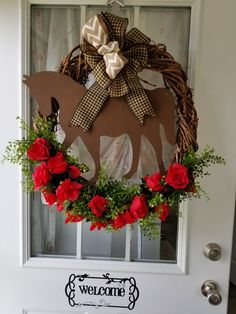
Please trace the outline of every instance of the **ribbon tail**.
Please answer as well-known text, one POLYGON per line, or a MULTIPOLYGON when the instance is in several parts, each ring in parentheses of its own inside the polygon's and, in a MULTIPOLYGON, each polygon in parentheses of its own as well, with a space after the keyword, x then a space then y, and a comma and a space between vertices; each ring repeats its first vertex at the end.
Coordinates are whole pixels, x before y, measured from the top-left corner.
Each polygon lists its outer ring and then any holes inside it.
POLYGON ((149 115, 156 118, 156 114, 150 102, 148 97, 145 92, 144 89, 137 76, 134 77, 129 79, 128 82, 129 92, 125 97, 130 108, 133 113, 137 119, 140 125, 143 125, 144 121, 144 117, 145 115, 149 115))
POLYGON ((81 101, 78 105, 78 107, 73 115, 69 125, 72 126, 79 126, 83 128, 86 133, 90 128, 100 111, 104 103, 109 96, 109 92, 102 87, 96 82, 88 89, 88 90, 81 101))

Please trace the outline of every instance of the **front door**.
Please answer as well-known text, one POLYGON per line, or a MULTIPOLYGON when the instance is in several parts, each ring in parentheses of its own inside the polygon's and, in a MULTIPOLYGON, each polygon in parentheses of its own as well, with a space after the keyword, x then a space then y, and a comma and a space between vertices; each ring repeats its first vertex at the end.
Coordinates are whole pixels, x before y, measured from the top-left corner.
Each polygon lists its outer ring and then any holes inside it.
MULTIPOLYGON (((186 203, 181 207, 182 215, 178 221, 174 218, 165 226, 159 226, 165 237, 161 240, 150 241, 144 238, 137 227, 131 231, 127 228, 118 234, 91 233, 86 224, 65 225, 54 209, 48 210, 39 197, 34 195, 33 200, 22 194, 20 170, 15 166, 1 165, 1 205, 2 215, 0 233, 1 266, 0 297, 1 312, 5 314, 47 314, 92 313, 125 314, 129 313, 192 314, 207 313, 226 314, 235 198, 235 125, 234 120, 236 112, 233 96, 236 81, 234 75, 236 48, 234 37, 236 3, 232 0, 223 2, 219 0, 163 1, 146 1, 126 0, 124 9, 115 8, 124 16, 128 16, 131 26, 137 26, 157 42, 163 42, 188 73, 199 117, 199 144, 202 149, 208 144, 226 159, 227 165, 212 167, 211 176, 204 179, 203 185, 209 196, 209 202, 204 198, 186 203), (222 248, 222 257, 214 262, 202 254, 208 243, 216 243, 222 248), (209 279, 215 281, 219 289, 211 299, 201 293, 202 284, 209 279), (210 305, 221 297, 223 301, 218 305, 210 305)), ((9 140, 20 136, 15 118, 19 114, 28 120, 31 113, 28 109, 27 92, 22 87, 22 74, 32 71, 55 70, 60 58, 80 40, 80 26, 91 16, 105 9, 106 1, 23 1, 14 0, 7 2, 1 1, 0 18, 0 57, 1 63, 0 92, 2 105, 1 124, 1 153, 9 140)))

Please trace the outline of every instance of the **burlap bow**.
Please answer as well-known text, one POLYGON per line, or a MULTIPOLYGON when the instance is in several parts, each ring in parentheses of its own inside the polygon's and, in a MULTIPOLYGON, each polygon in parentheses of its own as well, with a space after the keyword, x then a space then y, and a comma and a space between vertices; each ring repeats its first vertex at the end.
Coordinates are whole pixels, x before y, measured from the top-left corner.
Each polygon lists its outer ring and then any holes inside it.
POLYGON ((128 19, 115 16, 106 12, 100 15, 96 15, 85 24, 82 30, 83 41, 81 45, 81 49, 84 53, 85 59, 92 69, 96 81, 88 90, 83 98, 74 114, 70 123, 71 126, 80 126, 86 131, 88 131, 102 107, 105 101, 109 97, 118 97, 125 96, 128 105, 140 124, 143 125, 144 115, 156 116, 151 104, 138 78, 137 73, 142 71, 147 62, 147 46, 150 42, 150 39, 136 28, 131 29, 125 36, 125 34, 128 23, 128 19))

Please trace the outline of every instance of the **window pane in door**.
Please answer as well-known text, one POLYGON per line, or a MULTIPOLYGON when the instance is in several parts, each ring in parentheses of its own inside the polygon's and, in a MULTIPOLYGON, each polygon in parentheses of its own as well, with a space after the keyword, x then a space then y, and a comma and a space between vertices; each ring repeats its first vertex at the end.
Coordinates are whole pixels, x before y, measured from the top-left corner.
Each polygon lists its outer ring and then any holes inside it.
POLYGON ((69 226, 64 223, 64 219, 63 215, 58 214, 57 210, 55 206, 48 207, 44 202, 40 193, 36 191, 31 198, 31 256, 44 256, 53 255, 70 256, 72 257, 76 255, 76 240, 77 228, 76 224, 72 224, 68 227, 69 226))
MULTIPOLYGON (((79 43, 80 39, 80 7, 65 7, 33 5, 31 8, 31 73, 48 70, 56 71, 62 59, 73 47, 79 43)), ((49 255, 76 256, 76 242, 77 226, 72 224, 69 226, 64 224, 64 216, 59 214, 54 206, 49 207, 43 204, 40 193, 35 193, 31 200, 31 246, 32 256, 49 255)), ((31 113, 33 117, 37 106, 33 99, 31 102, 31 113)))
POLYGON ((112 232, 108 232, 101 230, 99 231, 95 230, 91 232, 90 229, 90 223, 83 223, 82 228, 82 250, 81 259, 91 259, 116 260, 124 260, 125 256, 126 233, 125 228, 119 231, 111 233, 112 232))
MULTIPOLYGON (((143 236, 138 226, 134 226, 129 236, 125 228, 118 232, 108 233, 101 231, 90 231, 90 223, 82 223, 81 238, 78 234, 77 224, 64 225, 64 218, 62 214, 58 214, 54 206, 48 208, 41 199, 40 193, 35 193, 31 199, 31 240, 32 256, 43 256, 47 255, 56 256, 67 256, 73 258, 78 257, 78 247, 80 247, 81 259, 128 260, 142 262, 159 262, 163 261, 176 262, 177 225, 179 221, 174 213, 168 218, 166 223, 157 222, 156 227, 160 234, 160 238, 153 240, 143 236), (77 243, 78 238, 81 243, 77 243), (129 247, 130 251, 126 252, 129 247)), ((31 13, 31 73, 47 70, 56 71, 63 57, 75 46, 80 42, 81 19, 87 19, 106 8, 99 6, 87 6, 85 16, 79 6, 72 7, 66 6, 62 7, 52 6, 33 5, 31 13)), ((134 20, 139 23, 139 29, 157 43, 165 43, 167 49, 182 66, 187 70, 190 15, 190 9, 186 8, 141 7, 135 11, 132 6, 119 9, 107 8, 111 13, 118 14, 129 19, 129 25, 128 29, 134 26, 134 20)), ((120 147, 128 156, 132 154, 130 141, 124 133, 118 138, 101 137, 100 146, 102 162, 110 162, 110 151, 115 152, 114 147, 120 147)), ((139 169, 134 180, 139 180, 141 170, 145 168, 145 174, 155 172, 157 163, 150 142, 142 135, 141 154, 139 169)), ((160 125, 160 135, 163 143, 163 163, 167 167, 173 152, 174 146, 167 143, 162 125, 160 125)), ((139 74, 141 78, 151 83, 155 83, 156 87, 164 86, 160 74, 149 71, 139 74)), ((86 154, 86 149, 78 138, 73 145, 74 151, 78 151, 82 162, 86 162, 90 158, 86 154)), ((36 109, 36 104, 32 101, 32 116, 36 109)), ((121 171, 127 165, 119 161, 121 171)), ((117 167, 112 167, 111 175, 117 171, 117 167)), ((151 87, 142 82, 147 89, 151 87)), ((116 163, 112 159, 112 166, 116 163)))
POLYGON ((136 224, 132 230, 131 237, 131 261, 138 262, 146 262, 150 263, 163 262, 169 262, 176 263, 177 243, 177 225, 178 219, 175 213, 171 213, 165 223, 161 223, 159 219, 156 220, 156 226, 157 238, 153 239, 147 236, 144 236, 141 231, 139 226, 136 224))
POLYGON ((156 43, 162 43, 166 45, 168 51, 182 66, 187 71, 188 59, 189 35, 190 25, 191 9, 184 7, 142 7, 140 11, 139 25, 140 29, 156 43))

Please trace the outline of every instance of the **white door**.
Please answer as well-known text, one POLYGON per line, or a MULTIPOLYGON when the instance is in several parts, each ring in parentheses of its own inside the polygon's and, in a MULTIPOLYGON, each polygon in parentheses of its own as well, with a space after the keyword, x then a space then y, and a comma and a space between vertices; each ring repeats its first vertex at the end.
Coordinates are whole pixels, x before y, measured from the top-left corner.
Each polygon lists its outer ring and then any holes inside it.
MULTIPOLYGON (((178 22, 187 24, 181 29, 190 29, 189 61, 191 84, 194 88, 194 97, 199 116, 199 143, 202 148, 207 144, 216 148, 217 152, 225 157, 228 165, 213 167, 211 176, 204 179, 203 184, 211 200, 202 199, 189 202, 183 209, 183 217, 179 220, 177 244, 173 256, 164 256, 154 252, 154 256, 149 256, 148 244, 136 229, 135 241, 129 229, 114 239, 106 235, 92 235, 86 231, 86 227, 81 228, 74 225, 69 229, 64 227, 53 213, 46 217, 41 206, 41 216, 35 220, 26 197, 22 195, 20 183, 20 171, 17 167, 4 164, 1 168, 1 187, 0 268, 0 312, 6 314, 43 314, 55 313, 60 314, 75 313, 86 314, 94 313, 125 314, 129 313, 192 314, 206 313, 226 314, 235 198, 235 174, 236 164, 235 122, 236 110, 234 98, 236 82, 234 70, 236 66, 235 19, 236 4, 234 0, 221 1, 217 0, 168 1, 144 1, 125 1, 133 25, 141 25, 143 31, 148 33, 151 19, 151 30, 164 40, 165 27, 155 27, 156 16, 162 19, 158 6, 168 11, 163 21, 164 26, 174 9, 182 14, 178 22), (201 293, 201 285, 209 278, 217 282, 223 302, 217 306, 211 305, 201 293), (222 256, 220 260, 212 262, 203 255, 203 248, 210 242, 218 243, 222 248, 222 256), (105 290, 104 285, 110 278, 114 288, 105 290), (99 238, 96 243, 101 245, 96 252, 93 243, 95 238, 99 238), (125 286, 121 281, 126 277, 125 286), (39 219, 43 228, 39 227, 39 219)), ((0 56, 1 64, 0 91, 2 111, 1 118, 1 153, 9 140, 20 136, 15 117, 22 114, 28 118, 22 96, 22 73, 30 67, 29 60, 30 42, 29 38, 31 10, 28 2, 16 0, 6 1, 0 0, 0 56), (27 26, 26 30, 21 29, 21 22, 27 26)), ((83 23, 87 13, 97 12, 99 4, 103 10, 105 1, 81 1, 66 1, 83 16, 77 23, 83 23), (94 4, 87 9, 89 3, 94 4)), ((31 1, 32 4, 57 4, 63 1, 39 1, 31 1)), ((166 40, 174 40, 176 36, 167 33, 166 40)), ((38 54, 38 65, 43 67, 41 56, 38 54)), ((45 5, 46 14, 55 14, 48 10, 45 5)), ((34 12, 41 19, 40 10, 34 12)), ((46 21, 39 25, 47 26, 46 21)), ((57 32, 56 28, 49 31, 57 32)), ((177 31, 179 26, 176 22, 177 31)))

